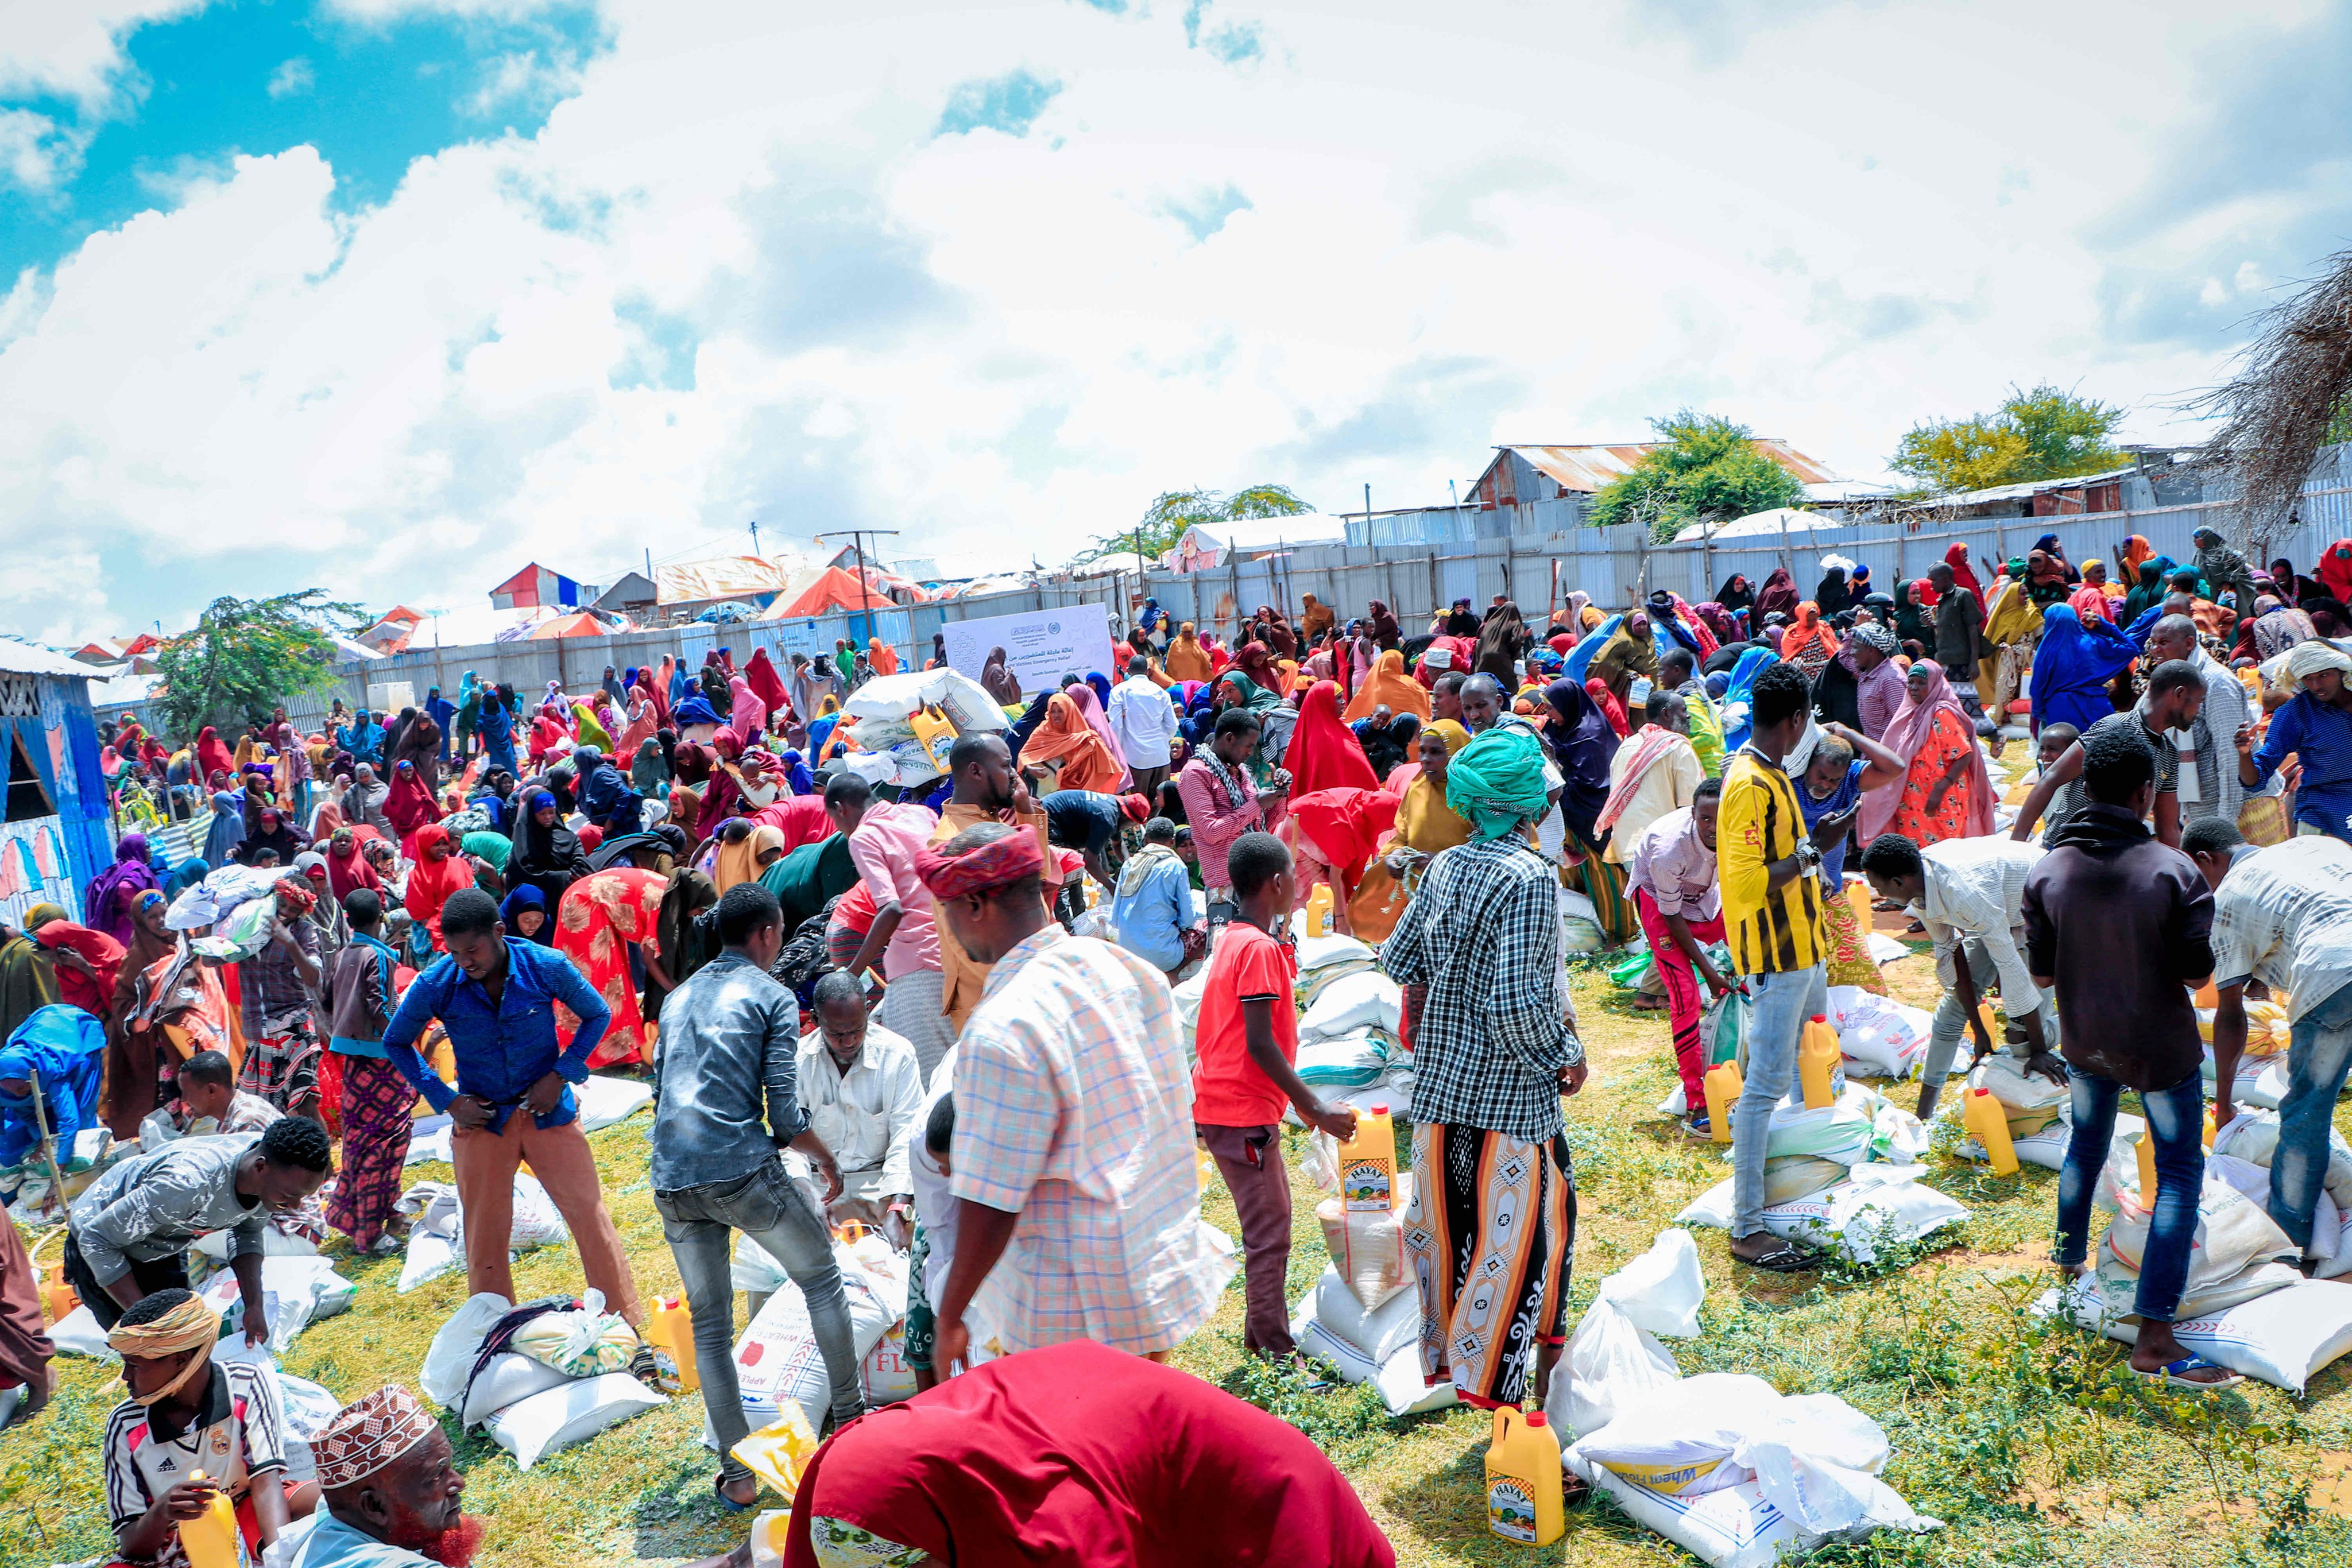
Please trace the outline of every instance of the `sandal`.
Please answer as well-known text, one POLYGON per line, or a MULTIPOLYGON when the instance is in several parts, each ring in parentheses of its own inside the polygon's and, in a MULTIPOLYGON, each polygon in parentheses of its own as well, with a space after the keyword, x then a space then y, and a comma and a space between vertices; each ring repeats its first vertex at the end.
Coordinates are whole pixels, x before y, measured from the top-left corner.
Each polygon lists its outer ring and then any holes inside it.
POLYGON ((1761 1270, 1780 1273, 1792 1273, 1814 1269, 1820 1265, 1822 1254, 1813 1249, 1800 1247, 1793 1243, 1783 1242, 1759 1258, 1747 1258, 1734 1251, 1731 1255, 1734 1260, 1761 1270))
POLYGON ((2245 1381, 2243 1376, 2191 1354, 2153 1371, 2130 1368, 2135 1377, 2168 1387, 2175 1387, 2199 1392, 2214 1392, 2232 1387, 2245 1381), (2203 1371, 2225 1372, 2228 1375, 2217 1380, 2199 1380, 2186 1375, 2203 1371))

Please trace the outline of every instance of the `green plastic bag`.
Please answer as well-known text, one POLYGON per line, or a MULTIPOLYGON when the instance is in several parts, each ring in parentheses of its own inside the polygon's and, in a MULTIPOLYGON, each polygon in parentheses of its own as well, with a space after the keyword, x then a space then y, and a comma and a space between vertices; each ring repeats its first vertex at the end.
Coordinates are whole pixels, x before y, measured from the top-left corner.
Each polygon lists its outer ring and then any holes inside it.
POLYGON ((1715 1001, 1701 1019, 1701 1037, 1706 1047, 1706 1065, 1710 1067, 1738 1061, 1745 1071, 1744 1049, 1748 1015, 1753 1004, 1737 988, 1715 1001))
POLYGON ((1613 984, 1622 988, 1638 988, 1651 978, 1654 966, 1652 955, 1644 946, 1641 950, 1633 953, 1611 967, 1610 974, 1613 984))

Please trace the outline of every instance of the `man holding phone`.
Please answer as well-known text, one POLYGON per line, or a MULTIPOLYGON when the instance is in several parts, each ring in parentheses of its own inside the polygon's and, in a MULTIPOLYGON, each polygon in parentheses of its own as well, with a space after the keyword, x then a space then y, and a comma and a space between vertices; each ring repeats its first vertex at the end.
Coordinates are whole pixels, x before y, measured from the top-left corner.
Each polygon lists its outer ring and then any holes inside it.
POLYGON ((1879 895, 1900 903, 1923 923, 1932 940, 1944 995, 1935 1013, 1916 1114, 1930 1116, 1948 1076, 1964 1026, 1975 1035, 1977 1062, 1995 1049, 1978 1004, 1987 986, 1997 978, 2008 1023, 2006 1033, 2022 1042, 2026 1072, 2039 1072, 2056 1084, 2066 1082, 2065 1070, 2052 1049, 2057 1028, 2053 1001, 2036 986, 2025 958, 2022 901, 2027 877, 2047 851, 2001 835, 1943 841, 1922 850, 1905 835, 1887 833, 1874 840, 1862 853, 1861 869, 1879 895))

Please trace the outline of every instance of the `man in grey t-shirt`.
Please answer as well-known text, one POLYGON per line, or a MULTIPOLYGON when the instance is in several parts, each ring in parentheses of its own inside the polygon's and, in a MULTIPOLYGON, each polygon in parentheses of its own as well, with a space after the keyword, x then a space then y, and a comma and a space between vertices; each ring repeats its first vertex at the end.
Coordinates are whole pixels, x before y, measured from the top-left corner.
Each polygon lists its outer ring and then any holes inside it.
POLYGON ((664 1000, 650 1167, 656 1202, 688 1296, 706 1406, 721 1458, 717 1487, 725 1500, 745 1507, 757 1496, 753 1475, 731 1451, 749 1434, 733 1360, 731 1233, 742 1230, 774 1259, 800 1291, 831 1385, 831 1416, 835 1427, 857 1416, 864 1409, 850 1316, 824 1215, 783 1169, 779 1151, 789 1146, 815 1164, 830 1203, 843 1188, 834 1157, 813 1131, 796 1093, 799 1009, 794 996, 767 974, 783 946, 782 913, 775 897, 754 882, 730 887, 716 910, 721 951, 664 1000))
POLYGON ((2084 744, 2091 734, 2107 732, 2132 735, 2147 747, 2151 756, 2156 779, 2152 821, 2155 835, 2168 846, 2179 847, 2181 819, 2178 797, 2179 753, 2168 732, 2190 728, 2200 715, 2206 693, 2199 668, 2184 660, 2161 664, 2150 676, 2147 691, 2134 710, 2101 718, 2044 773, 2017 813, 2011 837, 2021 841, 2028 840, 2037 821, 2045 821, 2045 842, 2087 800, 2081 783, 2084 754, 2084 744))

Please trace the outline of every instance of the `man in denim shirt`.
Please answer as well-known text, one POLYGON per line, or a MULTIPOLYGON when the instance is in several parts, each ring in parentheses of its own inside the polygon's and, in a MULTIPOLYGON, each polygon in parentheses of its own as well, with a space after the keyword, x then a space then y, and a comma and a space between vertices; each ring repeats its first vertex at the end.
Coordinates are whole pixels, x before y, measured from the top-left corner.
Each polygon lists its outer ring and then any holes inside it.
POLYGON ((799 1103, 796 1080, 800 1010, 793 995, 767 974, 783 944, 782 915, 776 898, 755 882, 732 886, 719 902, 716 919, 722 951, 665 999, 649 1176, 690 1309, 707 1413, 721 1456, 717 1489, 729 1507, 747 1507, 757 1495, 756 1481, 731 1450, 749 1434, 733 1360, 731 1231, 742 1230, 775 1259, 801 1291, 831 1385, 831 1416, 836 1427, 863 1413, 858 1364, 848 1309, 824 1213, 785 1173, 778 1150, 793 1147, 816 1165, 829 1204, 843 1189, 838 1169, 799 1103))
POLYGON ((514 1181, 520 1163, 527 1159, 577 1242, 587 1283, 604 1293, 608 1308, 635 1326, 642 1316, 631 1272, 604 1197, 593 1153, 577 1124, 578 1109, 570 1086, 587 1078, 589 1057, 609 1026, 610 1009, 567 959, 554 949, 508 936, 493 900, 467 887, 452 895, 443 908, 442 931, 448 950, 413 981, 381 1040, 389 1061, 455 1124, 452 1148, 467 1258, 469 1292, 515 1297, 509 1258, 514 1181), (436 1017, 449 1036, 459 1080, 453 1091, 415 1050, 417 1040, 436 1017), (579 1019, 571 1048, 559 1051, 555 1009, 559 1002, 579 1019))
POLYGON ((1173 982, 1188 978, 1206 952, 1204 917, 1195 904, 1186 867, 1175 850, 1176 825, 1170 818, 1154 817, 1144 826, 1144 848, 1121 866, 1112 904, 1112 922, 1118 944, 1166 973, 1173 982))

